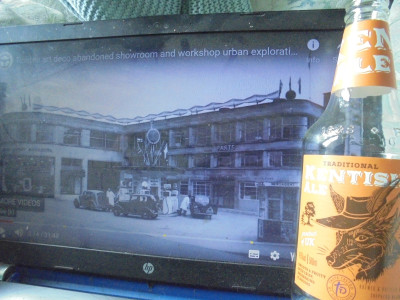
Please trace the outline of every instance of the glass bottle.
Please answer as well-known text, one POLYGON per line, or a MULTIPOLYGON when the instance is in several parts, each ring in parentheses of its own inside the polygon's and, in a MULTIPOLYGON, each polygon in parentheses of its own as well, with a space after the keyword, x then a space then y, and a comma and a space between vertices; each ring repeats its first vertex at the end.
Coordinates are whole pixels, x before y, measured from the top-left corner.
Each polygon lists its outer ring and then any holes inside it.
POLYGON ((400 214, 395 210, 400 208, 400 105, 397 95, 394 66, 387 22, 389 12, 387 0, 353 0, 346 4, 345 28, 330 100, 324 113, 307 132, 303 142, 304 152, 295 273, 291 299, 400 299, 400 288, 397 277, 400 272, 400 214))

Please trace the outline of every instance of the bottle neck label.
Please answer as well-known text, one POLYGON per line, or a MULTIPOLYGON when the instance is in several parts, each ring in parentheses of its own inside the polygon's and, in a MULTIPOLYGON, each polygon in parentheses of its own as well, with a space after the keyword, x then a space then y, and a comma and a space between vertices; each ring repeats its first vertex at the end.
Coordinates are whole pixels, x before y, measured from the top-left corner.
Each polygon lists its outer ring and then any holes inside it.
POLYGON ((299 215, 298 238, 296 260, 295 283, 304 291, 319 299, 399 299, 400 295, 399 277, 400 271, 400 160, 390 160, 381 158, 327 155, 304 155, 303 173, 299 215))
POLYGON ((337 93, 344 89, 350 88, 356 93, 355 97, 377 96, 387 93, 396 88, 394 61, 392 53, 388 22, 381 20, 365 20, 348 25, 345 29, 339 55, 332 89, 332 93, 337 93))

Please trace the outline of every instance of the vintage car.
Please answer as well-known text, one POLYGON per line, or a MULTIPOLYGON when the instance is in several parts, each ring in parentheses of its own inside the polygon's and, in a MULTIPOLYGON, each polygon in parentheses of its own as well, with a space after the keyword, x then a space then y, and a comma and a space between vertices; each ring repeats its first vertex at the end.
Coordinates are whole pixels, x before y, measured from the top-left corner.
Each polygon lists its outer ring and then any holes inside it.
POLYGON ((76 208, 84 208, 92 210, 101 210, 105 211, 109 209, 109 205, 108 200, 105 193, 103 191, 99 190, 87 190, 82 193, 79 197, 74 199, 73 203, 76 208))
POLYGON ((211 219, 212 215, 217 213, 218 206, 211 205, 208 197, 203 195, 196 195, 195 197, 193 196, 185 197, 181 203, 180 207, 177 211, 178 215, 186 216, 190 211, 190 215, 194 218, 206 218, 211 219))
POLYGON ((214 211, 213 206, 208 202, 210 202, 208 196, 196 195, 193 202, 193 198, 190 202, 189 207, 191 216, 195 218, 206 218, 211 219, 211 218, 214 213, 214 211))
POLYGON ((131 194, 129 200, 125 200, 117 199, 114 206, 113 210, 114 216, 120 216, 121 214, 125 216, 131 215, 140 216, 145 219, 155 219, 158 215, 158 211, 157 202, 153 195, 147 194, 131 194))

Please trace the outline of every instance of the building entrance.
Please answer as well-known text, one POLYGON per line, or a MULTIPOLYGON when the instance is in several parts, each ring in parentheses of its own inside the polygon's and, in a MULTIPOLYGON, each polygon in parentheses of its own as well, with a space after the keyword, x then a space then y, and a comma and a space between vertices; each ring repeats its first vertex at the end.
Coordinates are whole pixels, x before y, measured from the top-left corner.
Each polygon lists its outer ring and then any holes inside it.
POLYGON ((235 197, 235 183, 231 181, 219 181, 213 184, 213 191, 212 198, 210 202, 219 206, 219 207, 230 208, 234 208, 235 197))
POLYGON ((121 163, 101 161, 97 161, 89 160, 88 163, 88 189, 93 189, 106 191, 109 187, 115 192, 119 185, 120 173, 119 167, 121 163))

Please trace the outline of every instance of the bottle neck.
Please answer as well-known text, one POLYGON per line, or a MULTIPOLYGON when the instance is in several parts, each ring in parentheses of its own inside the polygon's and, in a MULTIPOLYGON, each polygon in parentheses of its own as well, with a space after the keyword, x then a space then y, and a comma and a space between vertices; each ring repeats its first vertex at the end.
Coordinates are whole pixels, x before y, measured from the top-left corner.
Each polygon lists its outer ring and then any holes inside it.
POLYGON ((388 0, 350 0, 345 8, 347 12, 345 18, 346 26, 343 37, 333 84, 332 88, 332 92, 339 96, 342 91, 346 89, 351 92, 351 98, 363 98, 369 96, 377 96, 389 93, 392 89, 396 89, 396 85, 394 63, 391 47, 388 21, 389 11, 389 5, 388 0))
POLYGON ((350 0, 345 7, 346 11, 346 15, 344 20, 346 25, 347 26, 360 21, 372 19, 388 21, 389 17, 389 0, 350 0))

